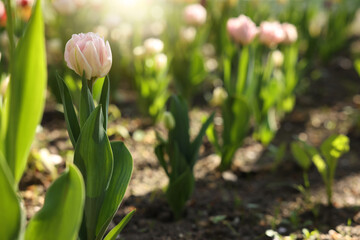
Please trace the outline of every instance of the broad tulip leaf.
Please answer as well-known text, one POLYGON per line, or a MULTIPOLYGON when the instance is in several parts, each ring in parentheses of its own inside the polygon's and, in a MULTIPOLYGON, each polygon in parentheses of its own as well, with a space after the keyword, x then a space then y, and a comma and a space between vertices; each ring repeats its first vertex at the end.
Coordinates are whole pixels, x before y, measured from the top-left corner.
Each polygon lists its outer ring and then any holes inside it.
POLYGON ((26 230, 25 237, 26 240, 62 240, 66 239, 73 240, 77 239, 78 232, 82 221, 85 193, 85 189, 82 176, 79 170, 74 166, 70 164, 69 170, 57 179, 50 187, 46 195, 44 206, 30 221, 26 230))
POLYGON ((111 142, 111 146, 114 158, 114 167, 113 174, 110 181, 109 187, 106 192, 105 198, 100 212, 97 225, 96 232, 97 239, 101 239, 115 214, 119 207, 123 199, 126 190, 130 180, 133 168, 133 162, 132 157, 130 153, 126 147, 123 142, 115 141, 117 142, 111 142))
POLYGON ((187 105, 184 99, 180 97, 176 96, 172 96, 171 99, 170 107, 170 111, 174 118, 176 126, 178 127, 173 128, 169 133, 169 140, 174 139, 178 142, 179 152, 180 152, 185 155, 186 159, 187 158, 190 152, 189 131, 189 125, 188 110, 187 105))
POLYGON ((116 240, 117 237, 130 220, 134 214, 136 210, 133 210, 124 217, 119 224, 114 227, 106 236, 104 239, 105 240, 116 240))
POLYGON ((86 189, 85 214, 85 219, 88 239, 95 239, 96 235, 96 230, 99 214, 109 185, 113 170, 113 156, 109 140, 103 127, 103 122, 102 118, 101 105, 99 105, 91 114, 82 128, 75 150, 74 157, 74 163, 80 170, 84 178, 86 189))
POLYGON ((40 121, 42 116, 44 106, 47 77, 47 72, 45 48, 44 25, 40 0, 38 0, 36 4, 31 18, 25 31, 24 36, 20 39, 15 51, 15 56, 11 65, 11 77, 8 91, 5 101, 5 106, 2 113, 1 126, 1 147, 8 164, 16 183, 18 183, 22 175, 25 168, 28 155, 35 133, 36 128, 40 121))
POLYGON ((191 154, 190 154, 192 158, 191 157, 190 167, 192 168, 197 160, 198 156, 199 149, 202 143, 203 138, 206 133, 206 131, 209 126, 213 121, 215 113, 212 113, 210 117, 204 122, 198 134, 194 140, 191 144, 191 154))
POLYGON ((165 149, 166 145, 165 143, 161 143, 155 147, 155 153, 158 159, 160 164, 163 168, 168 177, 170 177, 170 175, 168 171, 168 165, 164 158, 165 154, 165 149))
POLYGON ((80 107, 79 113, 80 117, 80 126, 83 127, 88 118, 94 109, 95 108, 92 95, 89 89, 88 85, 88 81, 90 81, 85 78, 85 73, 84 76, 82 78, 82 87, 81 91, 80 104, 79 109, 80 107))
POLYGON ((99 103, 100 104, 102 105, 102 109, 104 120, 103 125, 105 130, 107 129, 108 117, 109 96, 110 94, 110 81, 108 76, 106 76, 104 80, 103 86, 102 88, 101 95, 99 103))
POLYGON ((297 162, 305 172, 306 171, 310 168, 312 162, 309 156, 305 150, 300 145, 300 143, 294 142, 292 142, 291 145, 291 150, 294 157, 297 162))
POLYGON ((167 199, 170 206, 174 213, 176 219, 179 219, 181 216, 185 205, 187 201, 191 196, 193 192, 194 188, 195 181, 194 178, 192 171, 189 167, 188 169, 172 182, 173 181, 170 181, 166 194, 167 199))
POLYGON ((75 148, 76 144, 76 143, 80 133, 80 128, 76 113, 73 105, 71 95, 69 90, 66 84, 63 80, 58 74, 57 76, 57 80, 62 101, 63 105, 67 129, 72 143, 75 148))
POLYGON ((15 186, 13 177, 9 168, 2 154, 0 152, 0 215, 0 233, 1 239, 18 239, 20 233, 21 223, 21 213, 20 202, 18 198, 14 189, 15 186))

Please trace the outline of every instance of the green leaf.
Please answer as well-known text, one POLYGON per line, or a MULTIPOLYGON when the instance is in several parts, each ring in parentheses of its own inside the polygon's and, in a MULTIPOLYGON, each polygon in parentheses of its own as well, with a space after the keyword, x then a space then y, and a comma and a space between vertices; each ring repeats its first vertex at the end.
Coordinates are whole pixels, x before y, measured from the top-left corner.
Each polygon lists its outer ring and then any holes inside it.
POLYGON ((80 103, 80 108, 79 112, 80 118, 80 126, 83 127, 88 118, 94 109, 95 108, 93 100, 92 95, 89 89, 87 80, 84 73, 82 80, 82 85, 80 103))
POLYGON ((191 158, 189 163, 191 168, 192 168, 197 160, 198 156, 199 149, 202 143, 202 140, 204 136, 206 133, 206 131, 209 126, 213 121, 215 113, 212 113, 210 116, 202 126, 198 134, 194 140, 191 144, 190 154, 191 158))
POLYGON ((130 153, 126 147, 123 142, 116 141, 118 142, 111 142, 111 146, 114 158, 114 169, 113 174, 110 181, 109 187, 107 190, 103 204, 100 212, 96 229, 96 233, 97 239, 101 239, 105 232, 112 219, 117 211, 122 201, 130 180, 133 168, 133 161, 132 157, 130 153))
POLYGON ((116 240, 117 237, 130 220, 134 214, 136 210, 133 210, 124 217, 119 224, 114 227, 106 236, 104 239, 105 240, 116 240))
POLYGON ((325 162, 319 153, 316 148, 312 147, 308 147, 307 150, 310 155, 313 162, 321 176, 325 184, 329 183, 328 182, 328 180, 327 167, 325 162))
POLYGON ((21 229, 21 213, 20 202, 18 198, 14 189, 15 185, 13 177, 9 168, 1 152, 0 153, 0 206, 0 234, 2 239, 18 239, 21 229))
POLYGON ((354 62, 354 66, 359 76, 360 76, 360 59, 356 59, 354 62))
POLYGON ((192 195, 194 188, 195 180, 191 169, 187 167, 187 170, 182 173, 178 178, 174 179, 174 181, 170 181, 168 188, 166 192, 166 196, 168 200, 168 202, 175 216, 175 219, 179 219, 182 215, 183 210, 186 203, 192 195))
POLYGON ((103 88, 104 80, 105 82, 106 77, 101 77, 103 78, 99 78, 94 82, 92 91, 93 99, 98 102, 99 102, 101 93, 103 88))
POLYGON ((217 154, 221 153, 221 148, 219 143, 217 134, 216 132, 214 123, 211 123, 206 131, 207 138, 208 138, 210 142, 215 148, 215 150, 217 154))
POLYGON ((188 110, 186 102, 183 98, 176 96, 172 96, 171 99, 170 107, 170 111, 173 116, 175 121, 176 127, 169 131, 169 141, 173 140, 177 142, 179 148, 179 152, 180 152, 186 156, 187 160, 190 154, 189 129, 189 125, 188 110))
POLYGON ((103 127, 101 105, 99 105, 91 114, 82 128, 75 150, 74 157, 74 162, 81 172, 84 178, 86 189, 85 214, 85 219, 88 239, 96 239, 96 228, 98 219, 105 195, 109 185, 113 171, 113 156, 109 140, 103 127))
POLYGON ((62 240, 66 239, 73 240, 77 239, 78 232, 81 224, 83 212, 85 193, 84 183, 80 171, 74 166, 70 164, 69 170, 57 179, 50 187, 46 195, 44 206, 30 221, 26 230, 25 237, 26 240, 62 240))
POLYGON ((66 84, 61 77, 57 74, 56 76, 63 105, 67 129, 72 143, 75 148, 76 144, 76 143, 80 133, 80 128, 76 113, 73 105, 72 100, 69 89, 68 88, 66 84))
POLYGON ((312 162, 306 151, 300 146, 300 143, 296 142, 292 142, 291 145, 291 150, 294 157, 297 162, 301 167, 304 171, 308 171, 308 170, 310 167, 312 162))
POLYGON ((166 147, 165 143, 161 143, 155 147, 155 153, 158 159, 160 164, 163 168, 168 177, 170 177, 170 175, 168 171, 168 165, 164 158, 165 154, 165 147, 166 147))
POLYGON ((110 94, 110 81, 108 76, 106 76, 104 80, 103 86, 99 103, 100 104, 102 105, 102 110, 104 117, 104 121, 103 125, 105 130, 107 129, 108 117, 109 96, 110 94))
POLYGON ((10 71, 11 75, 8 92, 5 101, 5 106, 2 112, 1 125, 1 149, 17 184, 22 175, 25 168, 28 155, 35 133, 36 128, 40 121, 42 116, 44 106, 47 76, 45 47, 44 28, 41 5, 41 1, 39 0, 36 4, 31 18, 25 31, 24 36, 20 39, 15 52, 15 61, 11 63, 10 71))
POLYGON ((321 152, 324 157, 325 157, 327 165, 329 170, 328 174, 331 182, 334 177, 337 165, 338 159, 345 153, 349 151, 349 139, 347 136, 343 135, 336 135, 336 134, 329 137, 324 141, 320 147, 321 152))

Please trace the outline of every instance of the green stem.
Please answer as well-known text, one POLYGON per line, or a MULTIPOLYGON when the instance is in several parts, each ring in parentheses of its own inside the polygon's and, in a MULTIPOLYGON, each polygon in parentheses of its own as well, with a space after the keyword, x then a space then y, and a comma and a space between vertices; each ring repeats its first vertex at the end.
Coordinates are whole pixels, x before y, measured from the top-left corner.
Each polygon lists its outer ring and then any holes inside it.
POLYGON ((15 49, 14 29, 14 17, 13 12, 12 1, 10 0, 6 0, 6 9, 7 19, 7 23, 6 27, 8 35, 10 47, 10 63, 13 58, 15 49))
POLYGON ((91 79, 87 81, 88 87, 91 93, 93 92, 93 85, 96 79, 97 78, 91 78, 91 79))
POLYGON ((246 77, 248 73, 247 70, 249 62, 249 47, 247 46, 243 46, 243 48, 239 51, 241 51, 239 55, 237 82, 236 90, 237 94, 238 94, 242 95, 244 91, 246 81, 246 77))
POLYGON ((303 171, 304 189, 305 187, 305 201, 306 203, 310 203, 310 184, 307 172, 305 171, 303 171))
POLYGON ((231 61, 228 57, 224 56, 223 58, 224 70, 224 85, 226 90, 230 93, 231 89, 230 83, 231 81, 231 61))

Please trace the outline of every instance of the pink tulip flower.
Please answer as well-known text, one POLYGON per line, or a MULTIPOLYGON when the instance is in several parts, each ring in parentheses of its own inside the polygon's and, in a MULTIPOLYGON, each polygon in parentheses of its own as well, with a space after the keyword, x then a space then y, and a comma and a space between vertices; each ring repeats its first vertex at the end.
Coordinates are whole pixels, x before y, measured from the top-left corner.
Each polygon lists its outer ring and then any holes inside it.
POLYGON ((83 33, 77 34, 73 34, 71 39, 67 43, 65 47, 65 52, 64 57, 68 67, 73 70, 82 77, 84 71, 87 79, 100 78, 106 76, 110 70, 112 63, 112 55, 109 43, 95 33, 90 32, 85 34, 83 33))
POLYGON ((269 22, 265 21, 260 24, 259 37, 260 42, 261 42, 269 47, 274 47, 285 40, 286 36, 282 26, 279 22, 269 22))
POLYGON ((188 5, 184 10, 184 19, 186 23, 190 25, 199 26, 203 25, 206 21, 207 14, 206 10, 202 5, 198 4, 190 4, 192 5, 188 5))
POLYGON ((284 23, 283 22, 282 27, 285 33, 285 36, 284 43, 290 44, 296 41, 298 37, 298 33, 296 27, 292 24, 288 23, 284 23))
POLYGON ((227 30, 229 34, 236 42, 241 44, 246 45, 251 43, 258 33, 258 30, 254 22, 248 17, 244 15, 240 15, 239 17, 235 18, 230 18, 227 23, 227 30))

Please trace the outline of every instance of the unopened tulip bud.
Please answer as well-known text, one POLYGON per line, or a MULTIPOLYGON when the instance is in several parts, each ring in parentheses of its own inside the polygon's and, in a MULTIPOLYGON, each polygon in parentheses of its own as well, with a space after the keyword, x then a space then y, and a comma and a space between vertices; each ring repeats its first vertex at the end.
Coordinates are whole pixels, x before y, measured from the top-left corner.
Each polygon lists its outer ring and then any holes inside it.
POLYGON ((183 41, 187 43, 190 43, 194 41, 196 36, 197 31, 196 30, 194 27, 185 27, 187 28, 182 28, 180 32, 180 36, 183 41))
POLYGON ((77 34, 73 34, 71 39, 67 43, 65 47, 65 52, 64 57, 68 67, 73 70, 78 74, 82 76, 84 72, 87 79, 100 78, 106 76, 110 70, 112 63, 112 55, 109 43, 95 33, 90 32, 85 34, 83 33, 77 34))
POLYGON ((140 59, 144 57, 146 52, 144 47, 142 46, 138 46, 133 49, 133 55, 136 57, 134 58, 140 59))
POLYGON ((274 47, 280 43, 284 41, 286 36, 281 24, 278 22, 269 22, 265 21, 260 24, 259 37, 260 42, 261 42, 269 47, 274 47))
POLYGON ((6 26, 7 16, 4 3, 1 0, 0 2, 0 25, 1 27, 5 27, 6 26))
POLYGON ((164 122, 165 127, 169 130, 173 129, 174 128, 176 123, 175 124, 175 120, 173 116, 170 112, 166 111, 168 112, 165 112, 163 116, 164 122))
POLYGON ((144 44, 145 52, 150 55, 156 54, 162 52, 164 46, 163 42, 159 39, 154 38, 150 38, 146 40, 145 39, 144 44))
POLYGON ((228 95, 226 91, 223 87, 216 87, 213 92, 213 96, 210 103, 214 106, 221 106, 226 99, 227 99, 228 95))
POLYGON ((232 39, 236 42, 241 44, 246 45, 251 43, 258 33, 258 30, 254 22, 248 17, 244 15, 240 15, 239 17, 235 18, 230 18, 227 22, 227 30, 232 39))
POLYGON ((278 50, 276 50, 272 52, 271 57, 272 60, 275 67, 280 68, 283 64, 284 60, 284 56, 282 52, 278 50))
POLYGON ((52 2, 55 9, 61 14, 67 15, 70 14, 74 13, 78 8, 84 4, 84 0, 53 0, 53 2, 52 2))
POLYGON ((167 60, 168 60, 166 55, 162 53, 155 55, 155 68, 159 71, 164 69, 167 65, 167 60))
POLYGON ((289 44, 296 42, 296 41, 298 37, 298 33, 296 27, 292 24, 288 23, 284 23, 283 22, 282 27, 285 33, 285 36, 284 43, 289 44))
POLYGON ((5 96, 8 86, 10 80, 10 76, 7 76, 1 83, 0 88, 0 92, 2 96, 5 96))
POLYGON ((199 26, 203 25, 206 21, 207 13, 205 8, 200 4, 190 4, 192 5, 188 5, 184 10, 184 19, 187 24, 195 26, 199 26))

